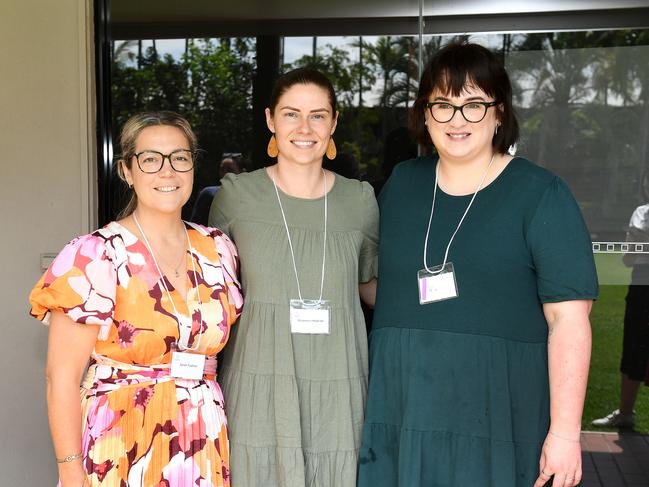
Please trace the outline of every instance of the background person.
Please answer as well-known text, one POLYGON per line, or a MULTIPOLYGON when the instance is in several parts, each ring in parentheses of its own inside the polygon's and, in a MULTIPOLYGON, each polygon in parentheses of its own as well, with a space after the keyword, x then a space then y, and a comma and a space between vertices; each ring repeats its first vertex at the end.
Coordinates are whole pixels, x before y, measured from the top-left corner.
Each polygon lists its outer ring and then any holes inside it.
POLYGON ((439 157, 423 157, 397 165, 380 196, 380 276, 371 338, 369 395, 359 472, 359 487, 406 486, 440 486, 541 487, 553 477, 554 487, 577 486, 581 477, 580 424, 587 379, 591 339, 588 315, 598 289, 589 235, 573 196, 562 179, 522 158, 509 156, 508 150, 518 139, 518 126, 512 107, 511 85, 500 60, 483 47, 473 44, 452 44, 436 52, 422 76, 412 114, 413 128, 420 142, 434 145, 439 157))
POLYGON ((359 283, 371 282, 376 275, 378 208, 370 185, 340 176, 322 168, 324 155, 333 160, 336 150, 332 137, 337 125, 336 97, 329 79, 317 71, 305 68, 286 73, 277 80, 266 113, 267 125, 272 134, 267 153, 278 162, 267 168, 237 175, 229 174, 224 179, 211 208, 210 223, 224 229, 238 245, 242 264, 242 284, 247 303, 227 348, 220 378, 228 406, 231 438, 231 460, 234 486, 271 486, 352 487, 356 484, 358 454, 367 387, 367 338, 359 298, 359 283))
MULTIPOLYGON (((602 418, 592 421, 592 426, 601 427, 634 428, 635 424, 635 414, 634 407, 641 384, 649 385, 649 255, 626 253, 623 258, 625 265, 633 268, 631 281, 626 298, 622 355, 620 367, 621 380, 619 408, 602 418)), ((635 209, 630 219, 626 240, 630 242, 649 242, 649 203, 645 203, 635 209)), ((645 202, 649 202, 649 173, 645 173, 642 179, 642 195, 645 202)))
POLYGON ((243 169, 242 165, 241 154, 231 154, 223 157, 219 166, 219 181, 217 185, 204 187, 199 193, 193 207, 190 221, 203 225, 207 225, 211 204, 218 189, 221 181, 226 174, 231 173, 237 174, 241 173, 243 169))
POLYGON ((122 155, 118 163, 119 174, 132 190, 131 200, 118 221, 73 240, 60 253, 30 294, 31 314, 50 325, 47 362, 47 396, 50 425, 62 487, 135 485, 230 486, 227 430, 222 394, 215 380, 216 356, 228 339, 230 326, 239 314, 243 303, 237 278, 238 264, 236 249, 222 232, 181 221, 181 210, 192 190, 196 138, 186 119, 170 111, 137 114, 125 123, 120 138, 122 155), (78 388, 89 360, 90 364, 83 380, 80 401, 78 388))

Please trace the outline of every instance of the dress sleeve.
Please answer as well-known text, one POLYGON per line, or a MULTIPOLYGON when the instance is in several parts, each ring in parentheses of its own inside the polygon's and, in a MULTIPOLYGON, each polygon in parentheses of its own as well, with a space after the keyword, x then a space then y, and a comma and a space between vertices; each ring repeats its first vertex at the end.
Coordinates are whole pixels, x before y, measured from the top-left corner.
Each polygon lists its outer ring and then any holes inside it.
POLYGON ((379 226, 379 212, 377 203, 372 186, 366 182, 362 182, 362 202, 363 206, 362 225, 362 241, 359 258, 359 282, 367 282, 378 276, 378 248, 379 226))
POLYGON ((236 216, 237 211, 240 203, 238 193, 236 186, 238 175, 230 173, 221 178, 221 185, 217 191, 211 204, 208 221, 208 226, 219 229, 225 233, 231 236, 231 225, 236 216))
POLYGON ((117 275, 114 263, 108 255, 105 241, 96 235, 85 235, 70 242, 58 255, 30 293, 29 300, 31 307, 30 314, 48 325, 52 310, 61 311, 77 323, 99 325, 106 327, 112 325, 114 312, 117 280, 117 275))
POLYGON ((241 313, 243 305, 243 296, 239 276, 240 269, 238 252, 234 244, 228 237, 218 229, 214 229, 213 234, 216 246, 220 259, 224 278, 228 291, 228 299, 230 322, 233 323, 241 313))
POLYGON ((528 245, 531 251, 537 276, 538 295, 541 302, 546 303, 585 299, 596 299, 598 294, 598 286, 590 236, 576 201, 566 183, 556 176, 543 194, 532 218, 526 234, 528 245))

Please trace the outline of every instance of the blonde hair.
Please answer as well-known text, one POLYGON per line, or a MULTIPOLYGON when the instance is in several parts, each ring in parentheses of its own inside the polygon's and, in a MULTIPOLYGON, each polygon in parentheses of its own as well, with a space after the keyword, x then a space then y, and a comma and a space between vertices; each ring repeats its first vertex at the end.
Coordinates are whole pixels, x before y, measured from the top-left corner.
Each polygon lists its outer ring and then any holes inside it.
POLYGON ((126 217, 133 213, 136 208, 138 203, 137 196, 131 186, 128 186, 128 182, 125 175, 124 166, 131 171, 137 138, 145 128, 153 126, 170 126, 179 129, 185 136, 189 144, 189 149, 194 153, 197 149, 197 138, 189 123, 183 116, 171 111, 154 111, 140 113, 129 118, 123 126, 120 134, 119 141, 121 152, 116 161, 116 169, 119 177, 128 187, 128 191, 130 194, 129 200, 125 207, 119 213, 117 219, 121 219, 126 217))

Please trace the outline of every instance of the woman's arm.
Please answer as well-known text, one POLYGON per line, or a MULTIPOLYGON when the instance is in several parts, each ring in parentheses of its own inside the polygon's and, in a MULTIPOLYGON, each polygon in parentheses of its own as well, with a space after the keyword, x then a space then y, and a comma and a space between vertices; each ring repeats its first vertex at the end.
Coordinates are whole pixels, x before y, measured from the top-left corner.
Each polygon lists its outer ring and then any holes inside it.
MULTIPOLYGON (((54 311, 51 316, 48 340, 48 349, 46 369, 46 378, 48 413, 50 427, 56 458, 61 459, 81 452, 81 440, 82 428, 80 394, 79 389, 83 374, 98 337, 99 326, 78 324, 59 311, 54 311)), ((79 487, 85 484, 86 476, 81 457, 70 462, 57 464, 62 487, 79 487)))
MULTIPOLYGON (((626 242, 645 242, 649 241, 649 234, 643 230, 633 227, 629 227, 626 234, 626 242)), ((635 265, 637 257, 642 254, 625 253, 623 256, 623 263, 628 267, 632 267, 635 265)))
POLYGON ((374 308, 375 304, 377 285, 377 280, 378 279, 374 278, 369 281, 364 283, 359 283, 359 291, 362 301, 370 307, 374 308))
POLYGON ((588 376, 591 348, 591 332, 589 318, 592 300, 576 300, 556 303, 545 303, 543 309, 549 327, 548 338, 548 353, 550 396, 550 428, 542 449, 540 464, 540 475, 533 487, 542 487, 554 475, 553 486, 568 487, 579 484, 582 474, 580 436, 582 414, 588 376))

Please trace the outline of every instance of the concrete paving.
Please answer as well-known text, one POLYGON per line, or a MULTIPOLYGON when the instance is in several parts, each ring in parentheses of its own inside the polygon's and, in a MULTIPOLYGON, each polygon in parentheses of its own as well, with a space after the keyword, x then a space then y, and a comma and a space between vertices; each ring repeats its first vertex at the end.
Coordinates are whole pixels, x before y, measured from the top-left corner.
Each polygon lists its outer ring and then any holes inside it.
POLYGON ((649 487, 649 436, 634 433, 588 432, 582 432, 583 476, 582 487, 649 487))

